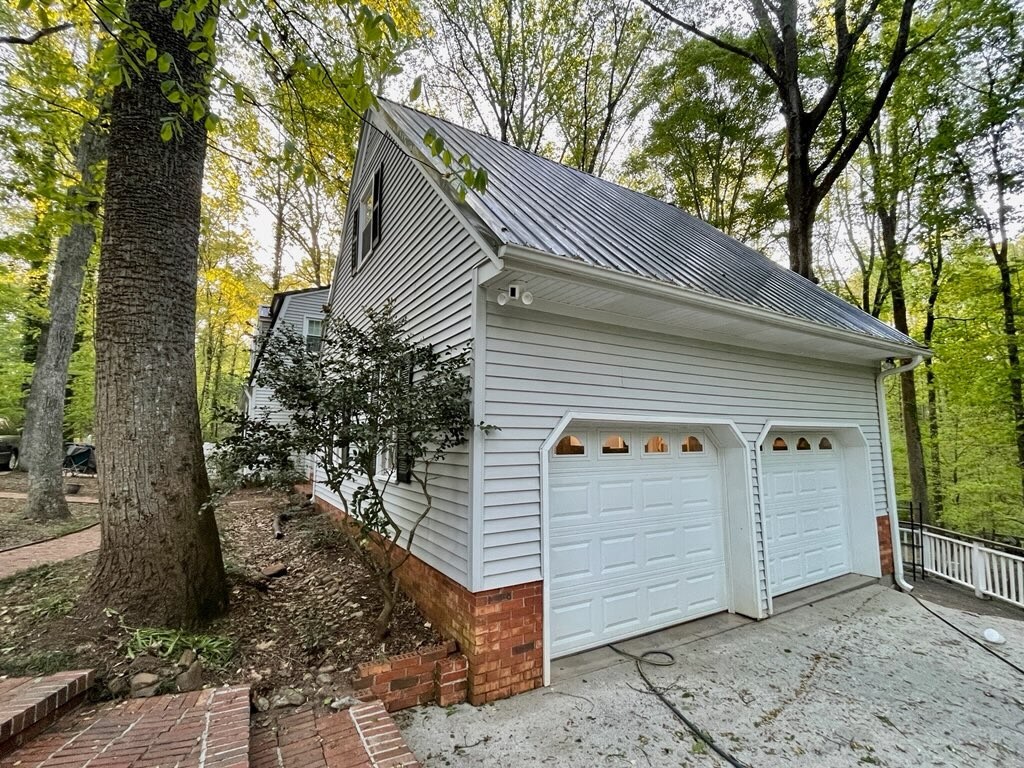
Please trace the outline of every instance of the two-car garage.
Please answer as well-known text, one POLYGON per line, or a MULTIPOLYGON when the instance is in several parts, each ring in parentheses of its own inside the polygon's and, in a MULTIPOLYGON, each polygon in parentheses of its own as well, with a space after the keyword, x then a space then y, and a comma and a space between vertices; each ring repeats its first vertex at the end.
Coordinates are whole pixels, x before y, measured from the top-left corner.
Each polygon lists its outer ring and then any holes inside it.
MULTIPOLYGON (((851 546, 850 511, 858 504, 871 504, 870 494, 854 490, 846 477, 868 471, 862 436, 856 428, 785 430, 767 428, 753 444, 730 422, 649 424, 578 421, 567 422, 549 442, 547 450, 546 626, 551 659, 726 610, 758 618, 768 615, 772 597, 853 571, 875 574, 878 547, 870 548, 851 546), (762 510, 756 515, 751 478, 756 474, 763 489, 762 510)), ((871 523, 854 527, 854 533, 874 530, 873 506, 858 517, 871 523)))

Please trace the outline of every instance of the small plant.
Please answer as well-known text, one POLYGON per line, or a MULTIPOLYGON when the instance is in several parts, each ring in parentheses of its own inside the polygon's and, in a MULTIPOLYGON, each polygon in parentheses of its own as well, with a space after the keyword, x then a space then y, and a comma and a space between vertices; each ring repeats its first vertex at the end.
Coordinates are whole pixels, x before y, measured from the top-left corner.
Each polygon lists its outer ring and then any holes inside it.
POLYGON ((48 595, 41 597, 35 601, 30 610, 32 615, 37 618, 52 617, 58 617, 66 615, 71 611, 75 604, 75 600, 70 596, 57 593, 48 595))
POLYGON ((195 634, 188 634, 179 630, 150 628, 128 628, 122 622, 122 627, 130 633, 125 645, 125 651, 128 658, 132 659, 144 654, 166 659, 176 659, 185 649, 191 649, 210 666, 223 667, 230 659, 234 651, 233 642, 228 638, 222 636, 195 634))

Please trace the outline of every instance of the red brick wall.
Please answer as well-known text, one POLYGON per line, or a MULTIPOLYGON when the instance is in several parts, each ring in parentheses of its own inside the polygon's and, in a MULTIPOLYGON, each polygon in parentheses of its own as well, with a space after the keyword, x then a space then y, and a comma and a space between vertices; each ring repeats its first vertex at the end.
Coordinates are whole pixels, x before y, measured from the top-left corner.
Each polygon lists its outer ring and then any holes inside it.
POLYGON ((382 661, 358 664, 352 687, 359 693, 369 692, 382 701, 389 712, 436 701, 442 706, 466 701, 468 662, 465 656, 456 653, 457 649, 454 640, 447 643, 422 649, 417 651, 391 657, 382 661))
MULTIPOLYGON (((542 629, 543 625, 542 582, 538 581, 474 594, 414 556, 410 556, 396 574, 403 588, 414 600, 421 611, 439 631, 455 639, 468 661, 468 699, 474 706, 540 687, 543 683, 542 629)), ((342 522, 344 512, 318 498, 317 504, 342 522)))
POLYGON ((892 544, 890 520, 888 516, 878 516, 876 522, 881 562, 881 571, 883 576, 893 575, 894 571, 894 562, 892 544))

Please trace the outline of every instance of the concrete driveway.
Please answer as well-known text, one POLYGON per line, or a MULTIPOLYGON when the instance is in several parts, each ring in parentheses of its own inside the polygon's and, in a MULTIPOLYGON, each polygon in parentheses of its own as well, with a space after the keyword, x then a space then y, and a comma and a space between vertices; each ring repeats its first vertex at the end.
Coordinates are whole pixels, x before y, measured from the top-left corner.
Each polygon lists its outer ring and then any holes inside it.
MULTIPOLYGON (((649 669, 648 675, 688 717, 709 732, 718 743, 750 766, 999 766, 1024 765, 1024 676, 956 633, 906 595, 873 584, 753 624, 724 615, 621 644, 633 653, 655 647, 670 648, 678 660, 674 667, 649 669)), ((641 682, 632 663, 601 649, 560 662, 552 686, 482 707, 422 707, 398 714, 397 720, 410 746, 427 768, 455 766, 550 766, 588 768, 603 766, 717 766, 726 764, 698 741, 641 682)), ((1024 667, 1024 622, 1000 616, 983 616, 933 604, 934 608, 956 624, 979 635, 985 627, 995 627, 1008 641, 996 650, 1024 667)))

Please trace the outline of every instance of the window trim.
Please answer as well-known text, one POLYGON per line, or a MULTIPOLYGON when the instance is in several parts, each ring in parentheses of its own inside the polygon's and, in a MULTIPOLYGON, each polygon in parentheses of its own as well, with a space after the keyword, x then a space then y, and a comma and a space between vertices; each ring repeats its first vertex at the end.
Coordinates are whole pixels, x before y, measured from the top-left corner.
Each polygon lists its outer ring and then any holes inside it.
POLYGON ((382 239, 383 181, 384 165, 382 161, 370 178, 364 181, 356 201, 355 210, 352 217, 352 250, 352 274, 356 275, 378 250, 382 239), (363 232, 369 232, 368 247, 364 248, 363 232))
POLYGON ((307 351, 315 351, 310 349, 309 344, 310 338, 312 337, 309 331, 311 321, 316 322, 320 324, 320 334, 314 337, 319 340, 315 352, 318 353, 322 347, 323 337, 323 318, 310 315, 304 316, 303 333, 303 337, 307 351))

